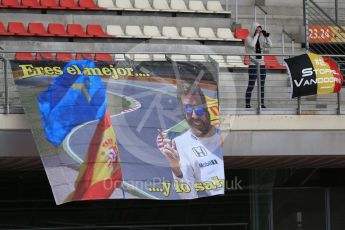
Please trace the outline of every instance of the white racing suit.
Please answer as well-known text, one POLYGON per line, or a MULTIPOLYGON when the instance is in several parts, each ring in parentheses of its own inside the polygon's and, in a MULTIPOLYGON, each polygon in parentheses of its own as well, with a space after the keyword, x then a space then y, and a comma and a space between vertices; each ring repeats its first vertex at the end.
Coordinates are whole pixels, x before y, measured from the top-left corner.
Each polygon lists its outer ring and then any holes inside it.
POLYGON ((182 178, 178 178, 173 174, 175 181, 174 185, 177 192, 182 199, 191 199, 199 197, 221 194, 224 194, 224 165, 221 147, 221 137, 220 130, 216 128, 216 133, 211 137, 197 137, 192 134, 190 130, 179 136, 174 139, 176 143, 176 147, 180 157, 180 162, 181 170, 183 174, 182 178), (176 188, 176 180, 180 183, 184 183, 189 184, 190 192, 181 192, 179 188, 176 188))

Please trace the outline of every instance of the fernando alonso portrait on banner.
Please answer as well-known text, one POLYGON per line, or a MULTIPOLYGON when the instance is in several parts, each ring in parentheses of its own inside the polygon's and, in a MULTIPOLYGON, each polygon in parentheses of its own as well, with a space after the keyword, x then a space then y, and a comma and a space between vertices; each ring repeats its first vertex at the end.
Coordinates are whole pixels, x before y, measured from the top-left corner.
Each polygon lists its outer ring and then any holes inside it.
POLYGON ((172 140, 168 139, 164 139, 164 145, 163 152, 169 164, 173 175, 175 188, 181 198, 185 199, 189 199, 206 196, 224 194, 224 166, 221 145, 221 133, 219 127, 211 125, 210 116, 207 105, 206 97, 200 87, 198 82, 190 81, 182 81, 177 84, 177 98, 184 118, 188 124, 189 128, 187 131, 172 140), (188 184, 187 188, 182 191, 178 188, 182 184, 188 184))

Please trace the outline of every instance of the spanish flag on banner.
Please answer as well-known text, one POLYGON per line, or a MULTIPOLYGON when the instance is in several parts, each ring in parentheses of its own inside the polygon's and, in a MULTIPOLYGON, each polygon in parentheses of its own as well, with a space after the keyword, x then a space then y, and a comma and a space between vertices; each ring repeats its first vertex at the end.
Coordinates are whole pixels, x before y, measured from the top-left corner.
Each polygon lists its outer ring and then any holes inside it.
POLYGON ((116 136, 111 121, 109 112, 107 111, 104 118, 98 122, 96 130, 89 146, 88 153, 80 169, 78 177, 76 181, 75 190, 72 194, 71 193, 65 201, 98 199, 104 199, 109 198, 115 189, 121 186, 122 182, 122 173, 117 145, 116 136))
POLYGON ((337 63, 330 58, 321 56, 313 53, 308 53, 288 59, 285 59, 286 65, 287 65, 290 77, 292 90, 292 98, 311 95, 322 94, 336 93, 340 91, 342 86, 343 81, 343 77, 340 72, 337 63))

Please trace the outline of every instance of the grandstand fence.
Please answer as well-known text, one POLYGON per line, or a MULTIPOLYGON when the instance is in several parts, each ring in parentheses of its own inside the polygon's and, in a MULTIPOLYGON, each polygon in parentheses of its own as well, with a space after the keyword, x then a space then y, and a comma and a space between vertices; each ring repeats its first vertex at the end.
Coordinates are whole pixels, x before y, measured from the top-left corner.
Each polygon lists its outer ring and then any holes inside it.
MULTIPOLYGON (((219 68, 219 102, 221 114, 317 114, 344 114, 343 108, 345 104, 345 98, 342 92, 335 94, 318 95, 294 99, 290 98, 291 93, 289 76, 285 67, 281 61, 274 68, 270 68, 271 61, 276 64, 276 60, 271 57, 278 57, 279 60, 295 56, 292 54, 262 54, 266 62, 267 73, 265 89, 265 104, 267 108, 262 108, 260 97, 260 81, 258 81, 252 94, 251 109, 245 108, 245 94, 248 84, 248 65, 243 63, 248 55, 244 54, 214 53, 165 53, 147 52, 143 53, 137 52, 128 52, 124 53, 110 52, 97 52, 97 54, 110 54, 114 61, 140 62, 147 61, 164 61, 168 59, 175 61, 189 61, 212 62, 216 63, 219 68), (123 55, 121 60, 114 58, 123 55), (164 59, 153 59, 157 56, 164 59)), ((3 77, 0 79, 3 87, 2 93, 0 90, 0 113, 7 114, 23 113, 24 112, 11 77, 11 70, 9 66, 9 60, 14 58, 14 51, 7 51, 3 50, 1 57, 3 77)), ((28 50, 22 52, 31 53, 67 53, 72 51, 46 51, 28 50)), ((326 55, 332 58, 345 58, 345 55, 326 55)), ((89 52, 84 51, 76 52, 85 55, 89 52)), ((261 68, 257 62, 258 70, 261 68)), ((344 73, 344 68, 340 66, 344 73)))

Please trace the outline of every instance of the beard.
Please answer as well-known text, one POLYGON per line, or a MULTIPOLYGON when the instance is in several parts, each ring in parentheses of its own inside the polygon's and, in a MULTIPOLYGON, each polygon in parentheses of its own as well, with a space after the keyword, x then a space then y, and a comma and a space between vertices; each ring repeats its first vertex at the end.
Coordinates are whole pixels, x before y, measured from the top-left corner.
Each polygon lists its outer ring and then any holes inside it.
POLYGON ((208 118, 207 121, 205 121, 202 119, 198 118, 198 119, 191 118, 187 119, 186 117, 187 123, 188 123, 190 127, 193 131, 195 135, 200 137, 205 135, 210 131, 211 127, 209 120, 208 118))

